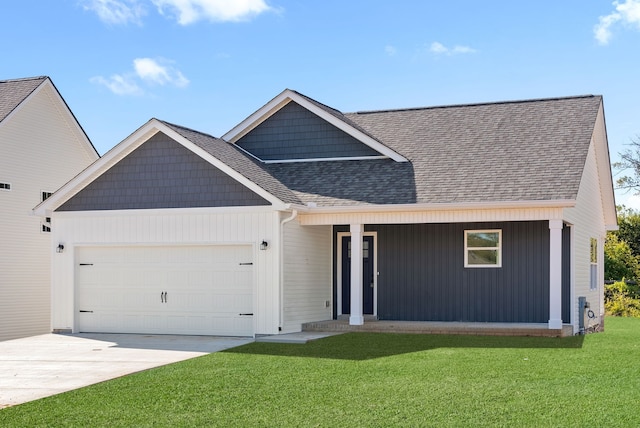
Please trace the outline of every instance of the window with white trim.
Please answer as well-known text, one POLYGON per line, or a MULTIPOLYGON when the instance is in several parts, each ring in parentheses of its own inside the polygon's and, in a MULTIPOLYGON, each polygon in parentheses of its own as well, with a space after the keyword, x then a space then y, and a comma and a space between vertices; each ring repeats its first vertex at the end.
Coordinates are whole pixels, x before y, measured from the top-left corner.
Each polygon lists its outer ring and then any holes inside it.
MULTIPOLYGON (((44 233, 50 233, 51 231, 51 218, 46 216, 45 221, 41 223, 41 232, 44 233)), ((53 192, 43 191, 41 191, 41 201, 45 200, 51 196, 53 192)))
POLYGON ((590 241, 590 290, 596 290, 598 287, 598 240, 595 238, 591 238, 590 241))
POLYGON ((10 191, 11 189, 11 184, 9 183, 4 182, 0 182, 0 190, 10 191))
POLYGON ((490 230, 464 230, 464 245, 465 249, 464 264, 465 268, 494 268, 501 267, 502 259, 501 253, 502 237, 502 231, 499 229, 494 229, 490 230))

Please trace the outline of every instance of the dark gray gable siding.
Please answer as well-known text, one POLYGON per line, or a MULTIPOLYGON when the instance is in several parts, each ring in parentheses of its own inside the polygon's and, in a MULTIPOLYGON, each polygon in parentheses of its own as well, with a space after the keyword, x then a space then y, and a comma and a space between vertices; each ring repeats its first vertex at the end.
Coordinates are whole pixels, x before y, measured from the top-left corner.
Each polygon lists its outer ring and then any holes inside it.
MULTIPOLYGON (((388 320, 494 322, 521 322, 546 323, 549 319, 549 236, 548 221, 530 222, 437 224, 390 225, 367 225, 365 231, 377 231, 378 247, 378 318, 388 320), (464 268, 464 233, 465 229, 502 229, 502 268, 464 268)), ((349 230, 342 227, 335 227, 333 232, 349 230)))
POLYGON ((330 158, 374 156, 382 156, 378 152, 317 116, 295 102, 291 101, 286 105, 238 141, 238 146, 262 160, 284 160, 330 158))
POLYGON ((189 150, 164 134, 158 133, 119 162, 56 210, 59 211, 75 211, 174 208, 270 205, 270 203, 189 150))

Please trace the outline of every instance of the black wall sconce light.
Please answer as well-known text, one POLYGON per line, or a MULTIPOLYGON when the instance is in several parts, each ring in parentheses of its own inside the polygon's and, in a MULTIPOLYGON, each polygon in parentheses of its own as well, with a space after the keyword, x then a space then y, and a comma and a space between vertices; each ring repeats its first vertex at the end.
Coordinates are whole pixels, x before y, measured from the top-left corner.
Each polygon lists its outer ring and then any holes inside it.
POLYGON ((263 240, 260 244, 260 250, 267 250, 269 245, 269 243, 265 240, 263 240))
POLYGON ((61 242, 56 248, 56 252, 58 253, 62 253, 64 250, 64 246, 61 242))

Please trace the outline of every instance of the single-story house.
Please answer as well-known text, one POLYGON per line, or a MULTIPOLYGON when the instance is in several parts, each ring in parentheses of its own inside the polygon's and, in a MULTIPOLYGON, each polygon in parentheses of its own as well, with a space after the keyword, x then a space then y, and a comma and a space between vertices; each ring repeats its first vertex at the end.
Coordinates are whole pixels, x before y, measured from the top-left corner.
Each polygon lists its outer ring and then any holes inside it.
POLYGON ((586 298, 599 323, 603 315, 603 245, 606 232, 617 227, 602 96, 585 96, 435 107, 343 113, 292 90, 285 90, 219 138, 153 118, 37 207, 36 214, 53 218, 53 278, 53 327, 55 331, 155 333, 254 336, 300 331, 305 322, 346 318, 353 326, 380 320, 398 320, 520 324, 537 323, 549 329, 578 328, 579 297, 586 298))
POLYGON ((0 80, 0 205, 1 218, 0 229, 0 340, 4 340, 51 332, 51 320, 50 275, 51 269, 51 225, 47 215, 41 218, 31 215, 33 207, 41 202, 98 158, 98 154, 70 109, 49 77, 39 76, 26 78, 0 80))

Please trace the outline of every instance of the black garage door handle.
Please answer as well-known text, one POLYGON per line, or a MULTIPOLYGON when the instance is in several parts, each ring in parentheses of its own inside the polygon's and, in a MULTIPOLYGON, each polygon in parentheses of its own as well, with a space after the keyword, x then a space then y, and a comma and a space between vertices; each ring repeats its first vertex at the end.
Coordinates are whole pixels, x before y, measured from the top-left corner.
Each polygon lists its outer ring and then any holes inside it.
POLYGON ((253 313, 241 313, 238 315, 243 316, 253 316, 253 313))

